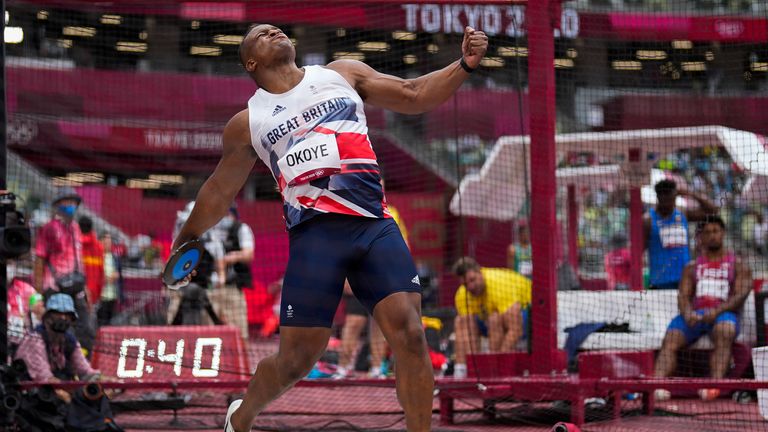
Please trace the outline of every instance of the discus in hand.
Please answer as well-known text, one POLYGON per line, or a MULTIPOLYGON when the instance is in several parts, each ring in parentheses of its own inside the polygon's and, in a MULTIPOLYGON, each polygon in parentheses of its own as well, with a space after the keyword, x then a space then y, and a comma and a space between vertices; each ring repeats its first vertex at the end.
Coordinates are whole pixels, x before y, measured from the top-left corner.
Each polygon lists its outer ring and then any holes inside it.
POLYGON ((163 283, 171 289, 178 289, 188 283, 188 279, 199 264, 204 252, 204 247, 202 242, 198 239, 194 239, 184 243, 176 250, 172 254, 164 269, 162 276, 163 283))

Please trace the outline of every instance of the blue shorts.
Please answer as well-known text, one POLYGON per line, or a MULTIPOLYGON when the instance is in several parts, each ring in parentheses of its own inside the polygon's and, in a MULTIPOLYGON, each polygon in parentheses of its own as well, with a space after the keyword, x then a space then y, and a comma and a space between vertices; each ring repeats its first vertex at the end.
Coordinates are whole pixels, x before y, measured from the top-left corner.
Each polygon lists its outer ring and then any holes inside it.
POLYGON ((379 219, 333 214, 325 214, 313 218, 292 228, 289 232, 289 259, 282 287, 280 321, 281 326, 304 327, 331 327, 343 290, 344 280, 348 279, 355 296, 371 314, 377 303, 389 295, 398 292, 422 292, 415 265, 398 227, 393 219, 379 219))
MULTIPOLYGON (((674 330, 680 331, 684 336, 686 340, 686 344, 689 345, 693 343, 706 334, 709 334, 717 323, 724 322, 732 322, 736 331, 736 335, 738 335, 740 330, 739 319, 735 313, 728 311, 718 315, 714 323, 708 324, 701 322, 692 327, 688 326, 683 317, 679 315, 674 318, 669 325, 667 331, 674 330)), ((701 309, 694 311, 699 315, 704 315, 707 309, 701 309)))
POLYGON ((488 337, 488 327, 486 321, 481 319, 479 315, 475 315, 475 321, 479 332, 482 337, 488 337))
MULTIPOLYGON (((523 331, 522 338, 527 340, 528 334, 528 321, 530 313, 529 309, 530 308, 526 307, 521 309, 521 313, 523 326, 523 331)), ((479 331, 480 335, 484 337, 488 337, 488 327, 486 321, 481 319, 478 315, 475 315, 475 321, 479 331)))

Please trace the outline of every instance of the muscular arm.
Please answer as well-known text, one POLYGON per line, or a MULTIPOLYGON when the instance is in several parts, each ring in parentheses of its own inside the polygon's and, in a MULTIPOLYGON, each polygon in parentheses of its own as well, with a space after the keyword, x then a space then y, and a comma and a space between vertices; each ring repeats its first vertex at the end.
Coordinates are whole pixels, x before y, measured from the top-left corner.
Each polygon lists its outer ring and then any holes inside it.
POLYGON ((714 310, 713 315, 717 316, 721 313, 726 311, 737 312, 742 306, 749 294, 752 286, 752 275, 751 270, 747 264, 737 260, 736 265, 735 285, 733 295, 714 310))
POLYGON ((693 305, 691 300, 693 296, 694 292, 693 279, 694 281, 695 264, 689 262, 684 269, 678 292, 678 305, 681 315, 685 318, 693 313, 694 313, 693 305))
MULTIPOLYGON (((412 79, 404 79, 378 72, 362 62, 347 60, 340 60, 330 63, 327 67, 341 74, 358 92, 367 103, 404 114, 418 114, 431 110, 445 101, 457 90, 469 75, 460 65, 459 59, 440 70, 412 79)), ((462 47, 463 58, 470 68, 478 67, 487 49, 488 41, 485 33, 466 27, 462 47)))
POLYGON ((689 221, 694 222, 700 221, 705 219, 707 215, 716 215, 718 212, 718 208, 715 203, 714 203, 703 195, 689 191, 685 191, 682 195, 691 197, 699 203, 699 209, 691 209, 686 211, 686 217, 689 221))
POLYGON ((193 210, 174 241, 173 251, 186 241, 201 235, 220 220, 227 212, 232 202, 250 174, 257 158, 255 152, 250 143, 250 133, 248 123, 248 110, 243 110, 232 118, 226 126, 223 133, 223 149, 222 156, 214 172, 206 181, 198 192, 193 210))

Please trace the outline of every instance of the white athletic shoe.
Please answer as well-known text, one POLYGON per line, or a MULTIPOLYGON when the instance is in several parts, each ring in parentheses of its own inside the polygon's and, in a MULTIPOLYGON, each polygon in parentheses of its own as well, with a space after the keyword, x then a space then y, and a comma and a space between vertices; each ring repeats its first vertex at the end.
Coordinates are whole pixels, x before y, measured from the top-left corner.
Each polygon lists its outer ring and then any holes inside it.
POLYGON ((336 370, 331 376, 331 378, 337 380, 344 379, 348 378, 351 374, 352 369, 350 368, 346 368, 341 366, 337 366, 336 370))
POLYGON ((381 367, 371 367, 368 373, 368 377, 370 378, 377 379, 385 379, 388 377, 382 372, 381 367))
POLYGON ((224 428, 224 432, 235 432, 230 422, 230 419, 233 413, 239 408, 243 401, 242 399, 237 399, 230 404, 227 411, 224 428))
POLYGON ((656 401, 667 401, 671 399, 671 392, 665 389, 656 389, 654 393, 654 397, 656 401))
POLYGON ((458 379, 463 379, 467 378, 467 368, 466 364, 456 363, 454 366, 453 378, 458 379))

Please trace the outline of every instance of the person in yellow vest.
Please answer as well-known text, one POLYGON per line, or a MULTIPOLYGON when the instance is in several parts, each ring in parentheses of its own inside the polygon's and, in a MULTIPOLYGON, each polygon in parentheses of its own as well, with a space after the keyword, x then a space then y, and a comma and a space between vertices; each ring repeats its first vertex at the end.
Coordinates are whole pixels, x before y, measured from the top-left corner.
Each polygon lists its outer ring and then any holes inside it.
POLYGON ((388 203, 388 209, 391 216, 397 224, 403 238, 406 244, 410 250, 410 245, 408 235, 408 231, 402 217, 397 209, 392 205, 388 203))
POLYGON ((503 268, 483 268, 471 257, 462 257, 453 265, 453 272, 460 280, 462 284, 458 289, 455 296, 455 305, 457 314, 454 325, 455 337, 455 353, 454 378, 466 378, 466 354, 480 352, 480 336, 487 336, 490 352, 507 352, 513 350, 523 335, 524 324, 531 301, 531 280, 514 271, 503 268))

